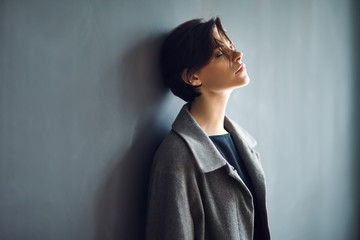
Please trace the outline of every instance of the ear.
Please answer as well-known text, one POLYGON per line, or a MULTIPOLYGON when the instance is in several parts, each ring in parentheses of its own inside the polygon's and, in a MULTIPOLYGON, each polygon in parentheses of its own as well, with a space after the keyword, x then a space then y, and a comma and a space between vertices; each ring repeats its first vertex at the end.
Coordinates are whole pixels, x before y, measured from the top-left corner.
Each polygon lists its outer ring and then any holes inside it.
POLYGON ((200 86, 202 83, 198 76, 198 74, 196 73, 193 74, 189 72, 187 68, 183 70, 182 74, 182 78, 185 83, 193 86, 200 86))

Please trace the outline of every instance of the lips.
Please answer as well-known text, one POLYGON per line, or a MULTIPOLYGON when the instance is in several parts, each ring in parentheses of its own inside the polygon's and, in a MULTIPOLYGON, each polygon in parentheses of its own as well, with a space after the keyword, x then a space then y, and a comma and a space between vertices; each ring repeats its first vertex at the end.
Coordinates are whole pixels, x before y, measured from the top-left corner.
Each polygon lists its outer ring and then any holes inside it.
POLYGON ((244 71, 246 68, 245 64, 243 63, 241 63, 238 69, 235 73, 236 75, 236 73, 244 71))

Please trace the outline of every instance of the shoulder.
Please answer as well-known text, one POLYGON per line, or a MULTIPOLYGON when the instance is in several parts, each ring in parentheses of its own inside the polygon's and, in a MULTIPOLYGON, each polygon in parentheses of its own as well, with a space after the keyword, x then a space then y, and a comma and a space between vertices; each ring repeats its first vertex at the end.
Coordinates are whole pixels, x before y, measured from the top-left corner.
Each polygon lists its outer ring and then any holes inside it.
POLYGON ((153 172, 156 172, 172 174, 184 174, 187 172, 191 172, 191 169, 195 170, 196 166, 196 162, 192 153, 189 147, 183 138, 175 132, 171 130, 161 143, 156 152, 153 159, 152 168, 153 172))

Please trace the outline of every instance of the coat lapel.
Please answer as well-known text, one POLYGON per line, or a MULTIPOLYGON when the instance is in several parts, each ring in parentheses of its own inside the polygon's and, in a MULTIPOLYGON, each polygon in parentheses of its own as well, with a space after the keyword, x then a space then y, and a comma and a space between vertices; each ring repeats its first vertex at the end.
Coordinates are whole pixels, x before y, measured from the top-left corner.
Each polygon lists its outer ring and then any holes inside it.
POLYGON ((203 173, 207 173, 215 170, 227 164, 227 162, 218 151, 215 146, 210 139, 197 123, 192 116, 189 111, 189 104, 185 104, 178 115, 174 122, 172 126, 173 130, 185 140, 194 156, 197 163, 199 167, 203 173))
POLYGON ((241 127, 237 124, 225 116, 225 127, 231 134, 233 136, 234 142, 236 146, 248 172, 249 176, 254 188, 255 194, 261 199, 265 199, 265 177, 263 169, 260 162, 259 153, 252 148, 257 144, 254 138, 241 127))
MULTIPOLYGON (((219 152, 211 140, 193 118, 189 111, 189 102, 182 107, 182 108, 172 126, 173 130, 185 140, 194 156, 197 163, 202 172, 205 173, 211 172, 226 165, 228 174, 239 182, 247 189, 248 193, 251 193, 242 180, 231 165, 227 162, 219 152)), ((254 138, 241 127, 225 116, 224 124, 225 128, 232 135, 235 144, 243 160, 253 184, 256 195, 264 195, 265 187, 264 173, 259 161, 258 154, 253 148, 257 143, 254 138)))

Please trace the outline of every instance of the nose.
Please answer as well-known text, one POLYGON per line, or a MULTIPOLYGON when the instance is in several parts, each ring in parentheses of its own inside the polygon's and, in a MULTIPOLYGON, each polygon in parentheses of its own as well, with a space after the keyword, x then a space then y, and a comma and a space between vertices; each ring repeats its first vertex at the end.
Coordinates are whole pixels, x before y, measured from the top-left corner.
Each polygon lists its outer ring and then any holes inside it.
POLYGON ((235 51, 234 54, 234 58, 235 62, 240 62, 243 56, 243 53, 238 51, 235 51))

